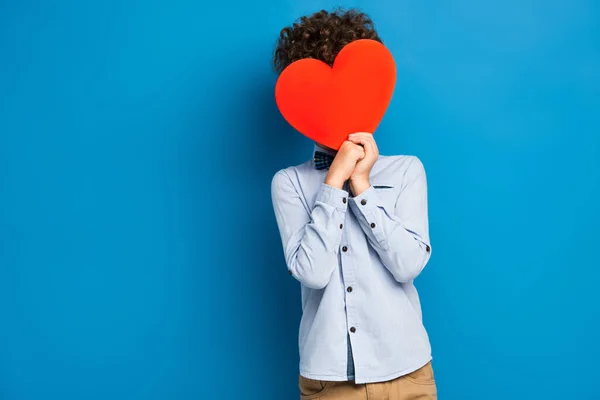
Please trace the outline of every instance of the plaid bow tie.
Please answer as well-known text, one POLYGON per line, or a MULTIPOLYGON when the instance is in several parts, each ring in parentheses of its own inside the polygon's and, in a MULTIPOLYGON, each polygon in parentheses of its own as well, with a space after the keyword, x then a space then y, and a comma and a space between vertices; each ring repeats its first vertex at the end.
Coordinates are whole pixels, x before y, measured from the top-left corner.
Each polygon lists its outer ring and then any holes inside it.
POLYGON ((315 151, 313 159, 314 159, 315 167, 318 170, 329 168, 334 158, 334 156, 330 154, 323 152, 319 151, 315 151))

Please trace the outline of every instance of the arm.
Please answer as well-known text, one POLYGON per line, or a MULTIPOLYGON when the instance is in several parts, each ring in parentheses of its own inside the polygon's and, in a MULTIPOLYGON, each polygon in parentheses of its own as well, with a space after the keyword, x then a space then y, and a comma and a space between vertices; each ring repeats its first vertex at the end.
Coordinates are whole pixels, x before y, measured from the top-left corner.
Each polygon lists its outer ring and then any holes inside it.
POLYGON ((324 288, 328 283, 333 272, 338 264, 337 251, 341 241, 343 223, 348 202, 348 191, 336 188, 325 183, 321 183, 313 209, 309 213, 303 204, 289 177, 284 171, 280 170, 273 177, 271 187, 272 201, 284 251, 285 260, 290 274, 307 287, 318 289, 324 288))
POLYGON ((393 209, 385 207, 372 185, 355 197, 349 199, 350 205, 370 243, 378 254, 382 262, 398 282, 407 282, 416 278, 428 262, 431 254, 428 229, 427 192, 426 174, 422 162, 414 156, 404 176, 404 182, 393 209))

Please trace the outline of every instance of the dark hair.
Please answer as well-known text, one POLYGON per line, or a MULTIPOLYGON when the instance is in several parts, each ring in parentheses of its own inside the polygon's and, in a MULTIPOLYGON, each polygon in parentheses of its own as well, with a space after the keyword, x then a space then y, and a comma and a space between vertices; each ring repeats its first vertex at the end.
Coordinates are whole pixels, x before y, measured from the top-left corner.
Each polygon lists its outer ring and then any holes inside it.
POLYGON ((332 66, 335 58, 341 49, 350 42, 360 39, 371 39, 382 42, 374 28, 373 22, 368 15, 355 9, 345 11, 338 9, 331 12, 322 10, 309 16, 304 16, 290 26, 282 29, 274 53, 273 62, 275 70, 280 73, 292 62, 305 58, 312 58, 320 60, 332 66))

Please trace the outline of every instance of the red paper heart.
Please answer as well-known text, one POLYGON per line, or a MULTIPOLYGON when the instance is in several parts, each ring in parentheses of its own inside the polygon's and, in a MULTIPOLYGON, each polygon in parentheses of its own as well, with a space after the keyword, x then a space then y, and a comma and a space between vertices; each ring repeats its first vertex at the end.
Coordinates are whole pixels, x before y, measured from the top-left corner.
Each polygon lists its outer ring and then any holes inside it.
POLYGON ((282 71, 276 83, 275 92, 276 103, 284 118, 297 130, 309 138, 326 146, 337 150, 350 133, 359 132, 373 133, 382 119, 392 97, 396 79, 396 69, 393 57, 387 48, 379 42, 368 39, 361 39, 344 46, 337 56, 332 67, 319 60, 306 58, 293 62, 282 71))

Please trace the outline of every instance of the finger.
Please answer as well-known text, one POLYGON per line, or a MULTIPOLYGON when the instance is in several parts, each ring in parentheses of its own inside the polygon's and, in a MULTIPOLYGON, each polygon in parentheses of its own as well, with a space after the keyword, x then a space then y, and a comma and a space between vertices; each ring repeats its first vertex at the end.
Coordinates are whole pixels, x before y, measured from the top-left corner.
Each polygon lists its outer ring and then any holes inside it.
POLYGON ((376 151, 377 149, 377 147, 373 134, 366 132, 358 132, 350 135, 349 134, 349 138, 352 137, 363 137, 367 139, 372 145, 372 146, 376 151))
POLYGON ((365 158, 366 156, 366 152, 363 146, 359 145, 360 144, 355 144, 356 148, 357 148, 356 150, 357 160, 359 161, 365 158))
POLYGON ((349 134, 349 139, 358 138, 362 138, 368 141, 373 144, 374 144, 373 134, 362 132, 357 132, 359 133, 354 133, 350 135, 349 134))
POLYGON ((367 154, 375 154, 376 152, 376 147, 373 140, 368 140, 370 139, 367 135, 371 135, 369 134, 357 134, 357 135, 349 137, 349 140, 355 143, 359 143, 363 145, 367 154))
MULTIPOLYGON (((349 153, 356 152, 355 157, 359 160, 363 159, 365 156, 365 151, 364 146, 361 145, 350 140, 346 140, 342 143, 345 148, 344 153, 348 154, 349 153)), ((338 154, 342 154, 340 153, 338 152, 338 154)))
POLYGON ((366 155, 365 147, 357 143, 354 143, 354 146, 356 146, 356 150, 358 154, 359 154, 361 159, 366 155))
POLYGON ((368 138, 367 134, 361 133, 354 133, 350 135, 349 134, 348 140, 355 142, 356 142, 356 139, 364 139, 368 138))
POLYGON ((348 139, 343 143, 347 143, 352 147, 356 146, 359 147, 362 151, 365 148, 358 143, 354 141, 348 139))
POLYGON ((349 140, 350 141, 356 145, 360 145, 361 147, 365 148, 365 144, 366 142, 365 138, 363 138, 359 136, 352 136, 354 137, 350 137, 349 140))

